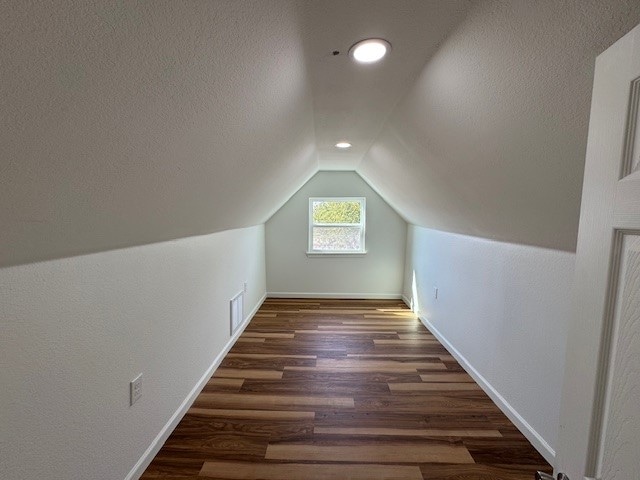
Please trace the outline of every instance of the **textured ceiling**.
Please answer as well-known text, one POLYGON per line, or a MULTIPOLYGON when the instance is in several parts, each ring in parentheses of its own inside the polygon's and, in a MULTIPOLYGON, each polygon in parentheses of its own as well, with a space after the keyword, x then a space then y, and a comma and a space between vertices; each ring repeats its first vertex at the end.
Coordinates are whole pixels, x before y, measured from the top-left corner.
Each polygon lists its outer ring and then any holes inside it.
POLYGON ((0 266, 153 242, 263 223, 318 169, 355 169, 408 220, 418 225, 524 243, 571 250, 575 241, 594 57, 640 20, 640 3, 636 0, 499 1, 431 0, 243 0, 118 2, 73 0, 46 2, 3 0, 0 9, 0 266), (385 37, 394 49, 381 64, 364 67, 351 63, 345 53, 355 41, 368 36, 385 37), (355 144, 351 152, 338 155, 332 145, 343 137, 355 144))
POLYGON ((595 57, 640 21, 640 0, 548 0, 547 1, 481 1, 474 5, 462 22, 441 45, 392 114, 357 170, 408 222, 441 230, 570 251, 575 249, 595 57))
POLYGON ((323 0, 306 2, 304 10, 304 43, 313 94, 316 139, 321 170, 351 170, 356 168, 382 128, 389 114, 423 68, 427 60, 454 25, 460 21, 470 4, 467 0, 323 0), (359 40, 372 37, 388 39, 392 44, 392 53, 379 63, 366 65, 353 62, 348 55, 349 48, 359 40), (348 140, 353 146, 344 152, 334 147, 342 139, 348 140), (341 54, 333 56, 335 50, 341 54))
POLYGON ((201 234, 262 223, 317 170, 312 105, 296 3, 279 1, 193 1, 159 0, 135 2, 85 1, 26 2, 18 0, 0 2, 0 111, 2 126, 0 134, 0 265, 58 257, 201 234))

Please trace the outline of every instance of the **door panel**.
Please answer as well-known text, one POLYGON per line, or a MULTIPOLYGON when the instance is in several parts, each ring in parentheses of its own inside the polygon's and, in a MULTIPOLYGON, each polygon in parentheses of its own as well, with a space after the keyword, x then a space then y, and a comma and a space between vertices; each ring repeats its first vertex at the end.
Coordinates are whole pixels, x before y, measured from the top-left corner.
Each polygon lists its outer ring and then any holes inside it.
POLYGON ((640 417, 638 413, 638 404, 640 400, 640 326, 640 237, 637 233, 623 235, 620 259, 620 272, 612 334, 612 345, 608 373, 607 398, 604 409, 602 444, 600 446, 600 469, 598 476, 604 480, 624 480, 634 478, 640 470, 640 456, 637 448, 640 429, 640 417))
POLYGON ((639 125, 640 121, 640 77, 634 80, 631 85, 627 123, 627 130, 625 142, 625 146, 623 164, 624 166, 623 177, 634 171, 637 171, 640 164, 640 129, 639 125))

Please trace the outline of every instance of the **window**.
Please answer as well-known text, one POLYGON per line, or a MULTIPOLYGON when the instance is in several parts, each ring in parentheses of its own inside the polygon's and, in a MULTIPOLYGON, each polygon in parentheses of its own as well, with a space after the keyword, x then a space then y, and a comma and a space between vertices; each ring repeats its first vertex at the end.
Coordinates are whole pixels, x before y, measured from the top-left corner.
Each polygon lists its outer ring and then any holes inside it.
POLYGON ((326 198, 309 198, 309 240, 308 253, 329 254, 347 254, 352 253, 361 254, 366 253, 365 248, 365 197, 328 197, 326 198))

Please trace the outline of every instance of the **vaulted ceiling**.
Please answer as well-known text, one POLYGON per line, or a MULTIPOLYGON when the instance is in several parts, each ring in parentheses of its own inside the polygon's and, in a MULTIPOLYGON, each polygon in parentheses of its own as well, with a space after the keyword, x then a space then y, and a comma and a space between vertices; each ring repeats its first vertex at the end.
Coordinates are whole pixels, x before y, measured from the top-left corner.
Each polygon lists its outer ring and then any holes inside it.
POLYGON ((575 246, 594 57, 640 21, 640 3, 635 0, 500 1, 432 0, 246 0, 109 2, 8 0, 0 3, 0 265, 9 265, 184 237, 263 223, 318 169, 355 169, 407 220, 417 225, 570 251, 575 246), (393 44, 392 52, 380 65, 355 65, 346 54, 352 44, 365 37, 383 37, 393 44), (332 144, 346 138, 354 144, 349 152, 337 152, 332 144))

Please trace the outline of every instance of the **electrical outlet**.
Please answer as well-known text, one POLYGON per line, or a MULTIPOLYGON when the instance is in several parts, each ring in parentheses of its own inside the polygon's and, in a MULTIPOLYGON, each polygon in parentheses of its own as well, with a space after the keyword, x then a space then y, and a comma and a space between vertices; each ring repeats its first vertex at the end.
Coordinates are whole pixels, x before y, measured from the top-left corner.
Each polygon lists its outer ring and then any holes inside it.
POLYGON ((248 289, 248 283, 246 280, 243 284, 243 289, 244 293, 247 293, 248 289))
POLYGON ((133 406, 142 395, 142 372, 137 377, 130 382, 130 405, 133 406))

